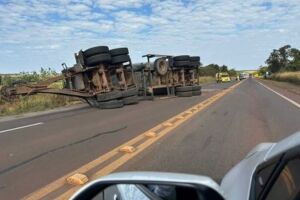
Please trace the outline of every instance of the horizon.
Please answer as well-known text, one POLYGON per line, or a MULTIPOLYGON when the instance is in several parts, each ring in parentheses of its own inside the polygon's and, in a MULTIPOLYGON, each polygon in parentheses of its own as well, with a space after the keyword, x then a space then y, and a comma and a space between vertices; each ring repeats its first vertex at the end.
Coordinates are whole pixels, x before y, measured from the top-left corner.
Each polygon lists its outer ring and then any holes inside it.
POLYGON ((75 62, 74 53, 95 46, 105 45, 111 48, 128 47, 133 63, 146 62, 142 55, 152 53, 174 55, 196 55, 201 57, 201 62, 205 65, 212 64, 225 65, 236 70, 257 69, 260 65, 265 65, 265 61, 273 50, 288 44, 295 48, 300 48, 300 31, 298 19, 300 19, 300 3, 296 0, 277 0, 267 1, 259 0, 249 1, 235 0, 229 1, 189 0, 175 1, 167 0, 162 2, 155 0, 131 0, 118 2, 107 0, 61 0, 53 2, 46 2, 41 0, 21 2, 16 0, 9 1, 3 0, 0 4, 0 45, 1 55, 0 73, 13 73, 38 71, 42 68, 51 68, 57 71, 62 71, 61 63, 65 62, 70 68, 75 62))

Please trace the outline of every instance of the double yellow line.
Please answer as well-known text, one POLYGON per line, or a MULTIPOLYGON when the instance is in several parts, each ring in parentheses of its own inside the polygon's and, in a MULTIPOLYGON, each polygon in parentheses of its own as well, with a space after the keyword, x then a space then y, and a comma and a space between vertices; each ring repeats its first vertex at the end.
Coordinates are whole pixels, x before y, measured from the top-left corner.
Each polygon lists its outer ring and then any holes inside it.
MULTIPOLYGON (((109 162, 109 163, 89 177, 89 180, 93 180, 110 173, 114 171, 151 145, 183 123, 210 105, 218 100, 231 91, 241 83, 241 82, 234 85, 199 103, 171 118, 161 123, 147 131, 141 134, 127 142, 115 148, 107 153, 92 161, 88 163, 76 170, 71 172, 64 176, 51 183, 40 189, 30 194, 23 198, 27 200, 34 200, 41 199, 45 198, 52 193, 57 193, 56 191, 67 185, 66 179, 71 176, 78 173, 85 174, 94 169, 101 164, 111 159, 116 156, 120 156, 119 157, 109 162), (127 152, 123 150, 127 148, 133 151, 127 152)), ((78 190, 82 186, 74 186, 69 189, 55 196, 54 199, 61 200, 65 200, 69 198, 72 194, 78 190)))

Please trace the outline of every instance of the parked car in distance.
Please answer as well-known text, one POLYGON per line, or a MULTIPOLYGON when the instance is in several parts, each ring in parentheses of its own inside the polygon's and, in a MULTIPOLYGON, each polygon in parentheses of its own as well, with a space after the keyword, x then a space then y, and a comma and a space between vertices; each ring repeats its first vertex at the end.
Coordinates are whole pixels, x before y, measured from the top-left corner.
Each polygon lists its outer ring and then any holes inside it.
POLYGON ((249 78, 249 74, 247 73, 240 73, 239 76, 240 81, 241 80, 249 78))

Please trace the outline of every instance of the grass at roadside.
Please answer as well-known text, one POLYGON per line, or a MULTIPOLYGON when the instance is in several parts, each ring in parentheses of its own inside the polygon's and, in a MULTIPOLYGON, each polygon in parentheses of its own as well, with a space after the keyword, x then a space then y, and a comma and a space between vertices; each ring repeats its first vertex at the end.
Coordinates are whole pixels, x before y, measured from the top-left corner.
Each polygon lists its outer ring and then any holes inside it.
POLYGON ((272 80, 287 82, 289 82, 295 84, 300 85, 300 71, 296 72, 286 72, 273 74, 271 77, 272 80))
POLYGON ((200 76, 199 79, 199 81, 201 84, 206 83, 212 83, 216 81, 215 78, 216 77, 210 76, 200 76))
POLYGON ((34 112, 47 110, 63 106, 69 105, 76 104, 80 102, 81 101, 77 99, 59 95, 47 94, 39 94, 35 95, 22 97, 11 102, 7 102, 2 100, 0 100, 0 116, 6 116, 13 115, 22 114, 30 112, 34 112))
MULTIPOLYGON (((10 102, 5 101, 0 99, 0 117, 7 116, 21 114, 32 112, 43 111, 53 109, 59 107, 76 104, 82 102, 77 98, 69 97, 60 95, 48 94, 35 94, 37 95, 24 96, 14 100, 10 102)), ((51 85, 49 86, 52 88, 62 88, 62 82, 58 82, 51 85)))

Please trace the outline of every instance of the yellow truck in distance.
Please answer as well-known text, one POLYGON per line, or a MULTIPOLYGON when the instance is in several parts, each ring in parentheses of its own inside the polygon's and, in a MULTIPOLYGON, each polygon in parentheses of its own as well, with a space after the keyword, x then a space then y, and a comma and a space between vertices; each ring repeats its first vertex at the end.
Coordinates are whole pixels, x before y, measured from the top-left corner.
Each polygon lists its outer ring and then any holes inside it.
POLYGON ((219 72, 221 73, 216 73, 216 81, 217 83, 222 82, 230 82, 231 80, 229 74, 226 72, 219 72))

